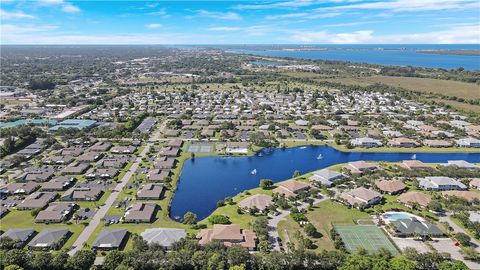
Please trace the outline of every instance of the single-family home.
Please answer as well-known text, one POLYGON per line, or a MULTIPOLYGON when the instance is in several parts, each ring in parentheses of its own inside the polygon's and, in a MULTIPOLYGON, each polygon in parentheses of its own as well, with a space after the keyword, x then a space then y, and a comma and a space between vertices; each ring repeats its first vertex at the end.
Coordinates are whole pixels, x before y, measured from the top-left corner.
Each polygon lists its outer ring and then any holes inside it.
POLYGON ((126 242, 128 233, 127 229, 115 228, 103 228, 95 239, 91 246, 95 250, 118 250, 122 248, 126 242))
POLYGON ((287 180, 289 181, 282 182, 277 184, 278 187, 272 190, 273 193, 277 193, 285 196, 286 197, 293 197, 297 195, 302 192, 304 192, 310 189, 312 187, 307 183, 301 182, 293 180, 287 180))
POLYGON ((323 169, 321 170, 315 171, 311 177, 308 179, 313 182, 317 182, 325 186, 329 187, 335 182, 344 178, 346 177, 343 173, 334 171, 327 169, 323 169))
POLYGON ((262 212, 266 210, 269 206, 273 205, 273 201, 272 197, 267 195, 261 194, 257 194, 248 197, 239 202, 238 205, 239 207, 248 211, 254 209, 258 210, 262 212))
POLYGON ((165 249, 170 249, 171 245, 176 242, 180 241, 182 239, 186 238, 187 235, 185 229, 169 228, 150 228, 141 233, 141 237, 149 244, 155 244, 159 245, 165 249))
POLYGON ((457 180, 449 177, 437 176, 432 177, 416 178, 419 183, 420 188, 427 190, 445 191, 448 190, 463 190, 467 188, 464 184, 457 180))
POLYGON ((214 224, 212 229, 202 229, 197 235, 200 245, 205 245, 209 243, 214 240, 220 241, 226 246, 239 245, 251 251, 255 250, 256 246, 256 240, 257 238, 255 232, 251 231, 252 230, 241 229, 239 225, 235 224, 228 225, 214 224))
POLYGON ((344 192, 339 195, 338 198, 346 203, 351 206, 360 208, 367 207, 380 202, 384 197, 378 192, 362 187, 360 187, 355 189, 344 192))

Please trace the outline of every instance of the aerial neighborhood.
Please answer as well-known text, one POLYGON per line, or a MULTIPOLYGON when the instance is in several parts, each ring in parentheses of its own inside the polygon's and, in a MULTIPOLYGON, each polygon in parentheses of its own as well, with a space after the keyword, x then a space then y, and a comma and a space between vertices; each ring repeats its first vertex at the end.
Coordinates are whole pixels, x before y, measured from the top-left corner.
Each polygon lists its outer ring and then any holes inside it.
POLYGON ((379 66, 315 62, 225 53, 218 49, 156 49, 155 53, 134 48, 128 52, 111 47, 110 57, 101 56, 101 51, 71 51, 64 47, 64 54, 84 54, 82 66, 74 67, 39 50, 35 64, 17 56, 24 52, 13 50, 7 64, 51 66, 51 78, 25 76, 14 69, 6 69, 0 90, 1 159, 0 164, 0 238, 1 258, 11 257, 2 267, 19 264, 12 250, 20 250, 26 254, 65 254, 70 264, 84 253, 95 269, 112 269, 127 262, 115 258, 129 258, 129 269, 208 269, 173 266, 162 268, 152 258, 162 258, 170 263, 188 248, 188 260, 207 260, 212 269, 255 269, 252 262, 239 264, 247 268, 227 268, 242 256, 253 256, 266 265, 286 255, 284 267, 264 269, 303 269, 294 263, 299 252, 333 261, 331 265, 315 268, 302 264, 305 269, 335 269, 361 255, 398 260, 413 267, 391 269, 438 269, 439 264, 451 266, 457 263, 470 269, 480 269, 480 115, 445 103, 435 102, 439 97, 383 85, 359 87, 318 81, 314 76, 333 70, 375 75, 379 66), (86 66, 99 60, 105 63, 90 74, 86 66), (279 66, 259 65, 257 61, 279 61, 279 66), (435 266, 420 268, 424 260, 435 260, 435 266), (78 73, 73 77, 63 74, 66 67, 78 73), (138 267, 147 262, 158 268, 138 267), (212 250, 223 257, 207 256, 212 250))

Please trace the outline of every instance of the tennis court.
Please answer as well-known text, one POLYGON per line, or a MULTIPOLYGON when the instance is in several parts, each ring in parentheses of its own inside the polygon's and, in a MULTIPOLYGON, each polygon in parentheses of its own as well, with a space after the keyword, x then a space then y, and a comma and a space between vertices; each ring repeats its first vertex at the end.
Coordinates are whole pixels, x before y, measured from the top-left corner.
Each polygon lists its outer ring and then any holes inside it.
POLYGON ((350 252, 355 252, 359 248, 363 248, 370 252, 375 252, 382 248, 389 250, 393 255, 399 255, 398 251, 381 229, 374 225, 334 225, 335 230, 340 236, 346 248, 350 252))

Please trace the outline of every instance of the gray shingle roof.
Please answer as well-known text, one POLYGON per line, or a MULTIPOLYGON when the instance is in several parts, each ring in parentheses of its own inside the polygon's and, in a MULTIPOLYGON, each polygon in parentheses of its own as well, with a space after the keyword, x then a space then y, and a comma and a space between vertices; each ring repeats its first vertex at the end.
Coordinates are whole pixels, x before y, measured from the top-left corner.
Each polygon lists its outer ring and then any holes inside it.
POLYGON ((102 229, 98 236, 96 238, 92 245, 92 247, 97 248, 119 248, 121 245, 127 234, 127 229, 102 229))

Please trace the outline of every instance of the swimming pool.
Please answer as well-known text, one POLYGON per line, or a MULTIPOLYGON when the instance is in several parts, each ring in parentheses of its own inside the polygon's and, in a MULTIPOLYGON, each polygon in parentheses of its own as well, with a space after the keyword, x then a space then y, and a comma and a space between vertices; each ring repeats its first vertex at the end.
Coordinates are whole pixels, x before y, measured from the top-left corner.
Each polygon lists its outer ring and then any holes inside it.
POLYGON ((388 219, 390 221, 394 221, 402 219, 411 219, 412 217, 411 215, 404 213, 388 213, 390 214, 386 214, 382 215, 384 219, 388 219))

